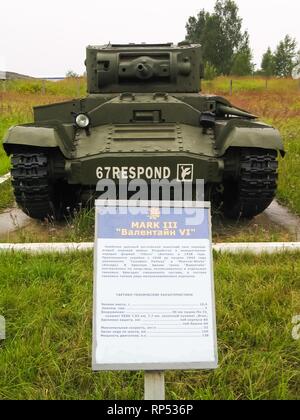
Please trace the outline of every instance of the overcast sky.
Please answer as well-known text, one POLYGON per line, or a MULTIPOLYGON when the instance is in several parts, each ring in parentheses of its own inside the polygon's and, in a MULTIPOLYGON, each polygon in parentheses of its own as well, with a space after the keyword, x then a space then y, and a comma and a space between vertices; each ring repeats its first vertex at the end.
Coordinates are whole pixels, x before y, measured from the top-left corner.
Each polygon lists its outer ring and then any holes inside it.
MULTIPOLYGON (((5 0, 1 2, 0 47, 0 70, 8 70, 41 77, 64 76, 68 68, 83 74, 84 66, 85 47, 89 44, 94 44, 138 42, 178 42, 185 38, 185 25, 189 16, 197 14, 200 9, 212 10, 215 0, 186 0, 182 1, 156 0, 72 0, 5 0)), ((297 39, 300 45, 300 0, 236 0, 240 8, 240 14, 244 20, 244 27, 250 34, 255 63, 260 64, 262 55, 269 45, 274 48, 285 35, 289 34, 297 39)))

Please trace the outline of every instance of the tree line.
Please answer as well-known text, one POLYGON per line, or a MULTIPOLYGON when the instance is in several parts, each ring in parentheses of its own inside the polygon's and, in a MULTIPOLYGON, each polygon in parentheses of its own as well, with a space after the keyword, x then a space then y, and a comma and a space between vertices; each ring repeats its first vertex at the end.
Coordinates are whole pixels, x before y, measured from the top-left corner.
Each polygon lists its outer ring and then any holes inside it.
POLYGON ((205 65, 205 75, 208 80, 220 75, 224 75, 247 76, 255 73, 270 77, 274 76, 281 77, 287 77, 291 76, 292 71, 295 66, 300 63, 300 51, 297 50, 297 41, 288 35, 282 40, 274 51, 269 47, 263 57, 261 65, 261 69, 256 71, 251 48, 249 33, 243 29, 243 20, 239 15, 239 9, 234 0, 216 0, 214 11, 210 13, 203 9, 199 12, 197 16, 189 18, 186 27, 187 34, 186 40, 193 43, 201 43, 203 51, 203 57, 205 65))

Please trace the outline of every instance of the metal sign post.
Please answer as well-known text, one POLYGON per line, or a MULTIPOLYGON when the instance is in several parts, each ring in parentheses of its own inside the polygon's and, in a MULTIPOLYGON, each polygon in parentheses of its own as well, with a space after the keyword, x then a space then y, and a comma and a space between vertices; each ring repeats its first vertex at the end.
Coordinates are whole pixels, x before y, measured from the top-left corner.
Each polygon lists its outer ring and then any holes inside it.
POLYGON ((144 384, 144 389, 145 393, 144 398, 147 401, 164 401, 165 399, 165 376, 164 371, 146 371, 145 373, 144 384))

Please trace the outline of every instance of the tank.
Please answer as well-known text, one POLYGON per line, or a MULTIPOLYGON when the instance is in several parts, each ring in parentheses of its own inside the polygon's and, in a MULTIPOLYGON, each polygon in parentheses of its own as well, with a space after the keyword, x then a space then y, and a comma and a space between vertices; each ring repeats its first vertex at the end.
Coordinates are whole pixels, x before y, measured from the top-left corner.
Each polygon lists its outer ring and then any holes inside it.
POLYGON ((278 159, 280 154, 284 157, 284 148, 279 132, 274 128, 259 121, 255 115, 234 106, 225 98, 201 93, 201 80, 203 76, 203 66, 200 46, 184 42, 178 45, 170 44, 150 45, 142 44, 88 46, 86 60, 88 93, 85 98, 34 108, 34 123, 16 126, 10 129, 4 141, 4 148, 12 163, 12 179, 16 201, 21 209, 32 218, 43 219, 50 217, 59 219, 81 203, 85 204, 95 197, 96 186, 99 180, 110 179, 118 182, 122 178, 131 179, 166 179, 195 184, 196 179, 203 179, 205 183, 205 199, 212 202, 213 206, 230 218, 252 218, 265 210, 275 197, 278 177, 278 159))

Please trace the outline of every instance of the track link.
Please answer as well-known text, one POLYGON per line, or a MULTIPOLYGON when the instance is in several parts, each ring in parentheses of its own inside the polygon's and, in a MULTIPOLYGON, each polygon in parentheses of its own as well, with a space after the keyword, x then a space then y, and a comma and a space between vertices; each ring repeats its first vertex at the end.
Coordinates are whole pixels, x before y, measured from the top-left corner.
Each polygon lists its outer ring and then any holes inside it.
POLYGON ((251 218, 263 212, 272 202, 276 195, 278 176, 278 164, 276 151, 260 149, 242 149, 240 153, 240 166, 239 177, 234 183, 230 180, 225 183, 224 204, 224 212, 226 216, 236 219, 242 217, 251 218))
POLYGON ((41 153, 33 153, 25 152, 12 155, 12 182, 17 203, 26 214, 33 218, 42 220, 56 217, 55 208, 53 200, 53 187, 49 180, 49 176, 48 159, 46 155, 41 153))

